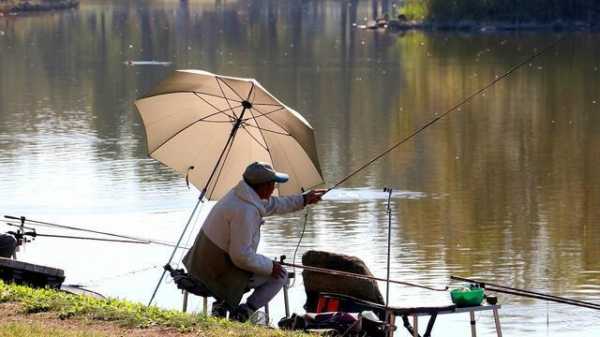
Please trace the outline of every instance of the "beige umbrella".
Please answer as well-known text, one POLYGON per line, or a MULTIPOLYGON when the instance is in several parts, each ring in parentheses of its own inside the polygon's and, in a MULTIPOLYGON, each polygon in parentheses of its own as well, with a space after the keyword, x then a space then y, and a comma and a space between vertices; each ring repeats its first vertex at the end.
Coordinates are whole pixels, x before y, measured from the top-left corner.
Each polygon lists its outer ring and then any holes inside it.
POLYGON ((307 121, 299 114, 279 101, 262 87, 256 80, 222 76, 199 70, 179 70, 157 86, 150 94, 136 101, 135 105, 144 123, 149 155, 186 176, 192 183, 201 190, 201 194, 185 226, 150 299, 151 304, 165 275, 166 268, 171 262, 201 202, 206 199, 212 200, 220 198, 240 180, 247 165, 256 161, 268 162, 277 171, 286 172, 290 178, 287 183, 279 185, 277 192, 281 195, 296 193, 322 183, 313 130, 307 121))
POLYGON ((253 79, 222 76, 199 70, 179 70, 158 85, 151 93, 135 102, 145 127, 149 155, 188 177, 190 182, 203 192, 203 197, 212 200, 220 198, 239 181, 246 166, 255 161, 269 162, 275 170, 288 173, 290 178, 287 183, 278 186, 279 195, 288 195, 321 184, 322 180, 312 127, 301 115, 278 100, 253 79))

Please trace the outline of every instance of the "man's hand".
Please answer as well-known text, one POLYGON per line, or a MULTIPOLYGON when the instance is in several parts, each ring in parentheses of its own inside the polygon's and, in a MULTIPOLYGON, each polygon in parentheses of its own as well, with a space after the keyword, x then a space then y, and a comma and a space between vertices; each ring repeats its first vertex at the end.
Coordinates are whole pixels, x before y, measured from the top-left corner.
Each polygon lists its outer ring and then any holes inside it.
POLYGON ((285 273, 286 273, 282 266, 277 262, 274 261, 273 263, 273 267, 271 275, 272 278, 280 279, 284 277, 285 277, 285 273))
POLYGON ((315 189, 317 190, 312 190, 307 192, 303 194, 304 202, 305 207, 307 205, 314 204, 320 201, 322 196, 328 191, 325 189, 315 189))

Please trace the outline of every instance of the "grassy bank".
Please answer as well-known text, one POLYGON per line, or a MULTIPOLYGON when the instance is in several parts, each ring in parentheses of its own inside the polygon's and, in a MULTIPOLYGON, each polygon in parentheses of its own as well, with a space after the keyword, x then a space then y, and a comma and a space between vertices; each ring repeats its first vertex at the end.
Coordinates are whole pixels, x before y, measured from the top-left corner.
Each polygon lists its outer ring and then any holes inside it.
POLYGON ((13 322, 9 323, 0 323, 0 337, 103 337, 107 336, 106 334, 81 330, 74 330, 70 329, 45 326, 39 323, 29 324, 31 323, 20 323, 13 322))
POLYGON ((457 0, 453 1, 443 0, 406 0, 400 9, 398 14, 403 14, 410 20, 424 20, 422 21, 444 23, 466 21, 487 22, 522 23, 538 23, 543 24, 565 22, 577 22, 592 25, 600 18, 600 7, 595 0, 529 0, 525 1, 511 0, 490 0, 486 1, 474 0, 457 0))
POLYGON ((255 336, 259 337, 276 336, 300 337, 305 335, 232 322, 226 320, 145 306, 143 304, 114 299, 99 299, 69 294, 47 289, 34 289, 22 286, 4 284, 0 280, 0 317, 4 317, 0 323, 0 337, 9 336, 58 336, 78 337, 103 336, 199 336, 213 337, 226 336, 255 336))

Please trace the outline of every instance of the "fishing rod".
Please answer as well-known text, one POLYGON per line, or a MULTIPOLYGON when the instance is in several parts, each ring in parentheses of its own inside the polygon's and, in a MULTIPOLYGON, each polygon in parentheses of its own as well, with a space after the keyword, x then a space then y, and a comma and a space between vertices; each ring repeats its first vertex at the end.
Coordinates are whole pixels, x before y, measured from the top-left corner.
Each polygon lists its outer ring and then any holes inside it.
MULTIPOLYGON (((472 279, 462 277, 458 276, 451 276, 451 279, 455 280, 468 282, 475 283, 483 287, 491 286, 493 287, 502 288, 514 291, 533 294, 534 295, 556 298, 557 299, 565 299, 565 298, 549 294, 523 289, 507 286, 497 284, 485 281, 480 281, 472 279)), ((587 302, 578 300, 568 299, 568 300, 582 303, 592 305, 600 306, 600 303, 587 302)))
MULTIPOLYGON (((175 247, 175 245, 168 242, 143 238, 100 231, 94 230, 78 227, 62 225, 48 222, 40 221, 29 219, 23 216, 19 217, 7 215, 5 215, 4 218, 12 220, 17 220, 21 222, 21 224, 27 223, 32 224, 43 226, 51 227, 84 232, 103 235, 129 240, 143 242, 149 244, 154 244, 171 247, 175 247)), ((190 249, 187 247, 178 247, 184 249, 190 249)), ((13 224, 14 225, 20 227, 19 225, 13 224)), ((8 221, 7 224, 10 224, 8 221)))
POLYGON ((474 284, 482 288, 495 292, 524 297, 549 301, 593 309, 600 310, 600 304, 596 303, 572 299, 533 291, 486 282, 457 276, 451 276, 450 278, 454 280, 466 282, 474 284))
MULTIPOLYGON (((342 276, 351 278, 355 278, 371 280, 377 281, 388 282, 388 279, 348 272, 336 270, 325 268, 316 267, 301 265, 290 263, 284 262, 282 259, 279 263, 284 266, 298 268, 313 272, 327 274, 337 276, 342 276)), ((389 280, 390 283, 398 284, 408 286, 414 287, 421 288, 434 291, 447 291, 449 287, 441 288, 435 288, 417 284, 403 281, 393 280, 389 280)))
POLYGON ((430 120, 420 127, 415 130, 407 136, 403 138, 384 151, 377 155, 367 162, 353 171, 326 190, 325 194, 341 185, 352 177, 389 153, 401 145, 414 137, 429 127, 472 100, 472 99, 486 91, 502 80, 506 78, 521 67, 529 63, 538 57, 553 49, 563 40, 568 36, 564 34, 563 35, 543 48, 537 51, 527 58, 512 67, 500 76, 496 76, 494 80, 466 97, 451 107, 445 112, 430 120))
POLYGON ((106 242, 124 243, 139 244, 148 244, 150 243, 145 241, 125 240, 115 239, 97 238, 93 237, 75 236, 55 235, 36 233, 38 232, 27 232, 23 234, 33 237, 47 237, 56 238, 71 239, 86 240, 106 242))
POLYGON ((57 238, 72 239, 87 240, 107 242, 123 243, 142 244, 151 244, 147 241, 129 240, 99 238, 95 237, 75 236, 57 235, 43 234, 36 232, 36 229, 31 227, 21 226, 21 225, 9 222, 4 223, 9 226, 16 227, 29 230, 29 232, 17 231, 19 232, 9 231, 6 233, 12 235, 18 239, 25 236, 29 236, 33 238, 38 237, 48 237, 57 238))
MULTIPOLYGON (((347 175, 325 191, 323 195, 338 187, 351 178, 383 157, 439 121, 451 113, 457 110, 477 96, 485 92, 499 82, 503 80, 522 67, 550 50, 554 49, 560 42, 566 38, 565 33, 557 39, 543 48, 535 52, 527 58, 511 67, 503 74, 494 78, 491 82, 467 96, 451 107, 443 113, 430 120, 414 131, 368 161, 347 175)), ((407 285, 419 287, 432 290, 441 290, 413 284, 401 283, 407 285)), ((363 275, 350 273, 349 277, 370 278, 363 275)), ((318 272, 331 273, 331 271, 318 268, 313 270, 318 272)), ((308 269, 303 266, 299 266, 282 262, 282 264, 295 267, 308 269)), ((373 278, 383 282, 388 280, 373 278)), ((389 280, 392 284, 398 282, 389 280)), ((302 239, 300 236, 299 246, 302 239)), ((338 276, 341 272, 336 272, 338 276)), ((447 286, 445 290, 449 288, 447 286)))

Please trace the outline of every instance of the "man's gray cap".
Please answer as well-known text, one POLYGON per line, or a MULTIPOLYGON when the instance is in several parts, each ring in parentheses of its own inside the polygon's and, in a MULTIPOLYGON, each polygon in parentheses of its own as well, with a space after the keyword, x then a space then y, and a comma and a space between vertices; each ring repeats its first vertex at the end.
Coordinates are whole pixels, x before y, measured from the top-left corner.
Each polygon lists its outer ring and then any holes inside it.
POLYGON ((247 167, 243 175, 244 180, 251 185, 255 185, 264 183, 273 182, 284 183, 288 181, 289 177, 287 174, 274 171, 271 165, 263 162, 254 162, 247 167))

